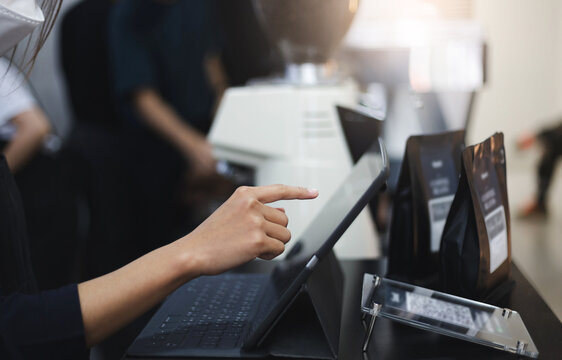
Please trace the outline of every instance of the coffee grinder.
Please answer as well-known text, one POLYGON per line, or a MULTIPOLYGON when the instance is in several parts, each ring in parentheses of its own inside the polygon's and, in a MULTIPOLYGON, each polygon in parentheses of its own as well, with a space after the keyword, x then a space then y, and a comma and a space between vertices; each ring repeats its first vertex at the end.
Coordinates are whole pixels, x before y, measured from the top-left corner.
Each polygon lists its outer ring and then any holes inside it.
MULTIPOLYGON (((352 161, 337 114, 336 105, 352 107, 357 104, 359 91, 355 81, 338 73, 337 65, 329 59, 350 26, 358 6, 358 0, 254 0, 254 8, 270 40, 277 45, 284 58, 286 68, 284 76, 250 81, 247 86, 230 88, 225 93, 217 112, 209 136, 216 158, 230 163, 252 167, 254 171, 255 186, 279 183, 318 188, 321 196, 311 201, 282 201, 273 205, 285 208, 290 219, 289 226, 293 239, 298 239, 308 224, 352 168, 352 161)), ((379 245, 370 212, 366 208, 342 237, 334 249, 340 258, 354 258, 375 257, 379 255, 379 245)))

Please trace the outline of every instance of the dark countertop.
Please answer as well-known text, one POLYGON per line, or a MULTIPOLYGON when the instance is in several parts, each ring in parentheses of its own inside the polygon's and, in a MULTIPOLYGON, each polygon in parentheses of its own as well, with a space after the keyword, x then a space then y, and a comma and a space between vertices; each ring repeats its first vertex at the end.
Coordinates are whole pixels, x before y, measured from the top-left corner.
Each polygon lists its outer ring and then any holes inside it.
MULTIPOLYGON (((460 340, 402 325, 380 317, 376 322, 366 359, 518 359, 516 355, 460 340)), ((562 324, 541 297, 515 265, 512 265, 512 276, 516 283, 507 305, 511 309, 519 312, 533 340, 539 351, 539 359, 562 359, 562 324)), ((384 263, 380 261, 341 261, 346 277, 344 304, 340 340, 340 359, 360 359, 362 355, 361 349, 364 333, 363 324, 357 319, 360 315, 360 288, 362 284, 362 277, 364 272, 384 274, 384 263)))
MULTIPOLYGON (((373 333, 373 338, 366 354, 361 351, 365 333, 361 319, 360 302, 363 273, 385 274, 386 261, 382 260, 344 260, 340 262, 345 276, 344 300, 339 345, 339 358, 344 360, 353 359, 440 359, 516 359, 521 357, 512 354, 483 346, 406 326, 383 318, 377 319, 373 333)), ((512 267, 512 276, 516 284, 506 306, 519 312, 540 354, 538 359, 562 359, 562 324, 514 263, 512 267)), ((113 339, 114 347, 117 342, 123 353, 136 334, 141 331, 148 318, 136 322, 128 332, 128 336, 122 336, 121 340, 113 339)), ((241 271, 256 272, 267 272, 274 266, 275 262, 263 262, 259 261, 245 266, 241 271)))

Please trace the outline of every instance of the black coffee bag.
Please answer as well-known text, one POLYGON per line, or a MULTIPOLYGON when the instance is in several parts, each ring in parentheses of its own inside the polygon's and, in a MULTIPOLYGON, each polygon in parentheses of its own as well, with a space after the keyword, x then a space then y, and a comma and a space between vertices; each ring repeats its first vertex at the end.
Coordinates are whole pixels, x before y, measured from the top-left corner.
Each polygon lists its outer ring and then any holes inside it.
POLYGON ((465 149, 462 154, 461 174, 458 189, 451 207, 443 233, 440 252, 441 259, 440 278, 443 291, 465 297, 482 300, 487 298, 498 286, 509 279, 511 267, 511 244, 510 221, 506 181, 506 171, 504 142, 502 133, 496 133, 485 141, 465 149))
POLYGON ((434 288, 438 286, 439 264, 439 250, 443 228, 457 188, 461 153, 464 148, 464 131, 454 131, 440 134, 413 136, 408 139, 394 200, 389 236, 389 263, 387 276, 402 281, 412 282, 422 286, 434 288))

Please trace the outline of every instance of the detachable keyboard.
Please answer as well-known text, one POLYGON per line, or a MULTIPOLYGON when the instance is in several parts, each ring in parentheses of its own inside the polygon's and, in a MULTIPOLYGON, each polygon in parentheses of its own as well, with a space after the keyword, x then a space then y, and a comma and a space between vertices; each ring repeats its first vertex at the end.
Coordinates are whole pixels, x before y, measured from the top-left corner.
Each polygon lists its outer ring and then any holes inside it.
POLYGON ((162 320, 158 329, 145 343, 147 347, 164 349, 183 348, 228 349, 240 347, 258 306, 260 297, 267 278, 262 275, 248 275, 228 274, 223 276, 195 279, 188 283, 178 290, 185 293, 182 297, 184 313, 173 312, 161 317, 162 320))

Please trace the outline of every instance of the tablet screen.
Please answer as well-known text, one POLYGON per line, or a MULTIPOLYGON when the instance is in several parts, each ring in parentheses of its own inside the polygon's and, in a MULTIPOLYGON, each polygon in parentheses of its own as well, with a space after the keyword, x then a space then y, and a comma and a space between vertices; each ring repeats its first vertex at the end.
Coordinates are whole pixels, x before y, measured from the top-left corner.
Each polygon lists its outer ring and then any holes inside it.
POLYGON ((260 305, 256 320, 251 331, 252 335, 248 341, 249 347, 253 344, 258 336, 262 336, 264 332, 286 305, 290 299, 306 279, 308 272, 306 265, 315 256, 321 260, 331 251, 337 241, 374 195, 385 183, 388 172, 388 164, 382 140, 378 139, 364 154, 307 228, 284 260, 279 262, 272 274, 270 283, 260 305))

